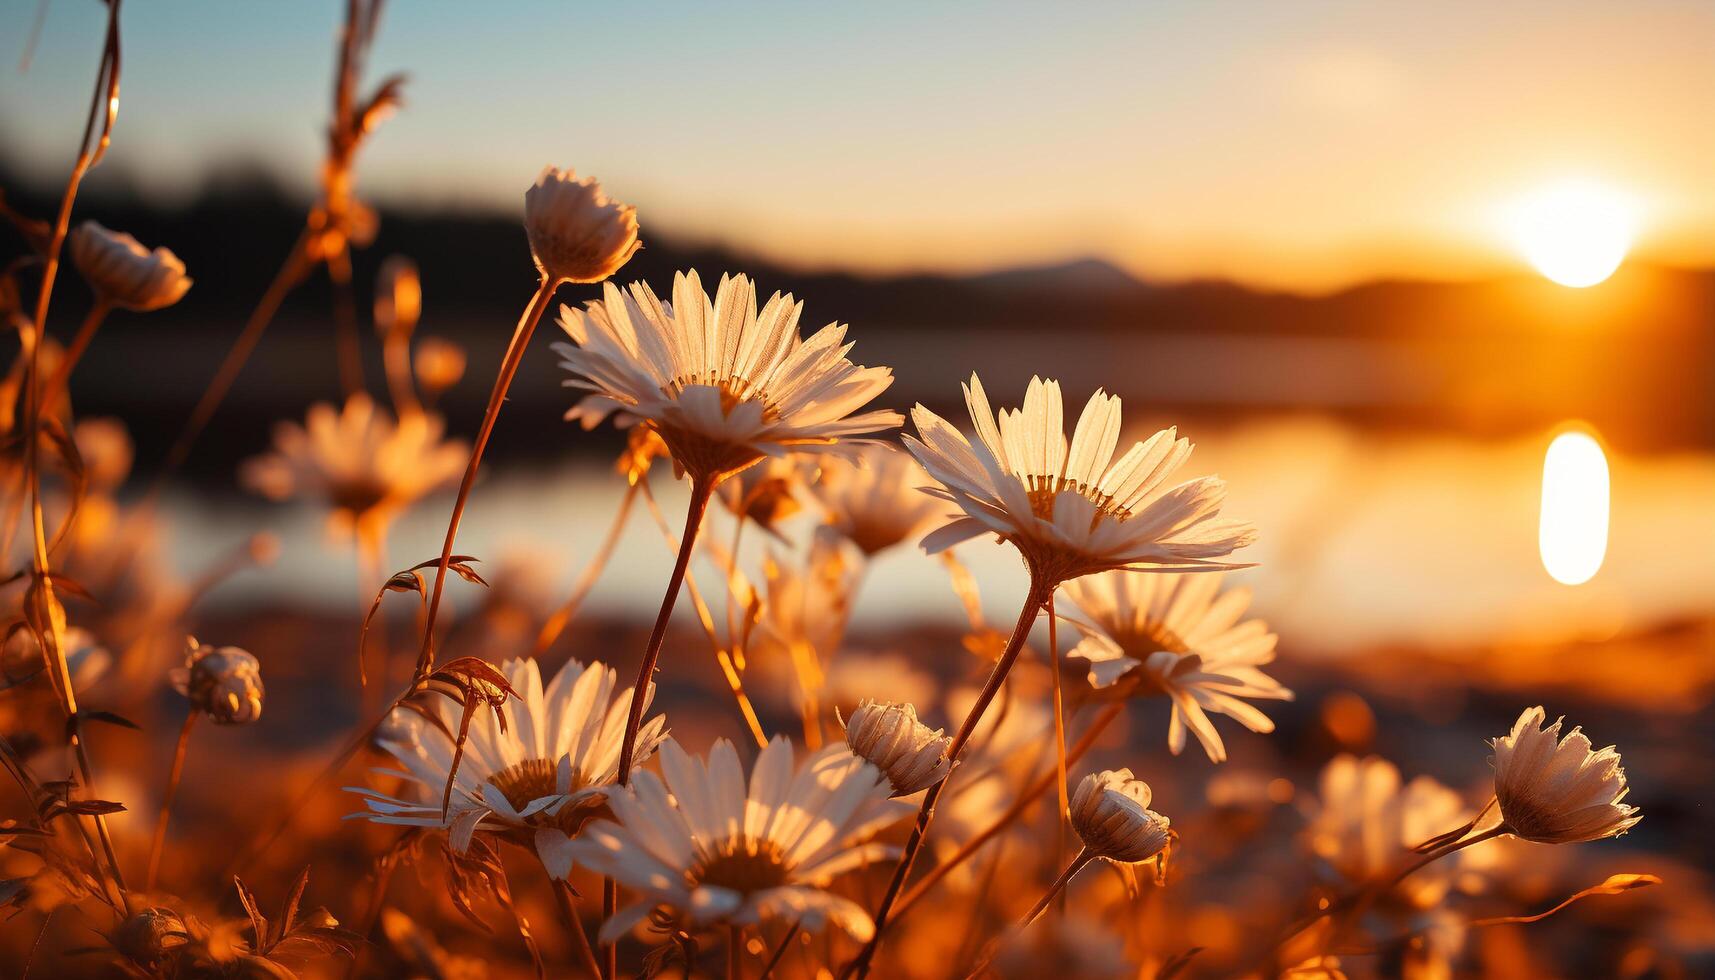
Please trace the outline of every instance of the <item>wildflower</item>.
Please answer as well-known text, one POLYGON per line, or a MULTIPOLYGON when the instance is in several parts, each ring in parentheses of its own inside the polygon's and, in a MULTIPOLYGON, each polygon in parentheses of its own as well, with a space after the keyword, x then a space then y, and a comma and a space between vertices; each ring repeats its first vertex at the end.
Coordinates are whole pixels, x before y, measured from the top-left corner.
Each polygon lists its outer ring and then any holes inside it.
POLYGON ((187 639, 188 650, 185 667, 172 669, 170 676, 174 687, 217 724, 228 725, 254 723, 262 713, 265 691, 257 658, 243 649, 231 646, 222 647, 204 646, 191 637, 187 639))
POLYGON ((912 795, 941 780, 951 767, 945 753, 950 740, 941 729, 932 730, 918 720, 914 705, 907 703, 877 702, 865 699, 846 723, 846 742, 851 751, 880 769, 892 784, 895 797, 912 795))
POLYGON ((601 929, 601 941, 612 942, 662 905, 688 930, 719 924, 750 925, 777 920, 817 933, 829 922, 861 941, 873 934, 872 920, 856 902, 824 889, 833 877, 888 855, 890 848, 865 840, 909 810, 888 798, 891 787, 882 772, 839 745, 826 746, 795 767, 792 743, 778 737, 759 753, 748 786, 732 743, 717 740, 706 763, 692 758, 671 740, 660 750, 664 780, 648 772, 636 772, 629 787, 608 796, 615 822, 593 822, 572 845, 581 864, 615 878, 641 900, 610 918, 601 929))
POLYGON ((663 304, 646 284, 635 282, 627 293, 607 282, 603 301, 592 301, 583 312, 562 306, 561 325, 574 342, 555 344, 563 368, 576 376, 563 385, 591 392, 565 415, 591 429, 615 411, 627 420, 649 422, 669 448, 677 467, 708 486, 769 456, 833 450, 846 438, 897 426, 902 418, 891 410, 850 414, 883 392, 893 381, 890 369, 859 367, 846 358, 845 325, 830 324, 805 341, 796 332, 803 305, 777 292, 758 313, 754 283, 745 276, 723 276, 711 302, 694 271, 675 276, 671 307, 663 304))
POLYGON ((407 413, 395 423, 365 395, 352 396, 340 412, 324 402, 311 406, 304 427, 288 421, 276 427, 273 452, 246 461, 240 472, 242 482, 272 500, 319 496, 333 510, 335 526, 356 531, 384 528, 396 514, 420 497, 443 486, 463 471, 469 450, 462 442, 442 442, 443 424, 440 417, 419 412, 407 413))
POLYGON ((1254 530, 1247 523, 1217 518, 1227 492, 1223 480, 1205 476, 1164 490, 1166 481, 1191 453, 1191 443, 1169 428, 1136 445, 1111 464, 1120 431, 1120 399, 1098 390, 1084 408, 1069 446, 1063 432, 1061 391, 1057 382, 1032 378, 1022 409, 993 413, 979 379, 974 374, 965 389, 968 409, 980 439, 974 444, 943 419, 919 404, 912 412, 919 437, 905 436, 905 446, 942 486, 927 492, 959 505, 967 516, 937 529, 922 541, 931 554, 990 531, 1017 546, 1035 575, 1054 583, 1113 568, 1184 569, 1223 567, 1212 561, 1254 541, 1254 530))
POLYGON ((545 279, 558 282, 594 283, 608 278, 627 262, 640 246, 635 208, 608 198, 595 178, 578 178, 574 172, 547 166, 525 194, 525 227, 535 263, 545 279))
POLYGON ((1081 781, 1070 801, 1070 818, 1085 847, 1097 856, 1121 863, 1135 863, 1149 859, 1161 851, 1169 841, 1169 819, 1147 808, 1153 796, 1147 784, 1134 778, 1129 768, 1089 774, 1081 781))
POLYGON ((160 246, 151 252, 128 234, 110 231, 95 221, 85 221, 71 232, 67 242, 72 262, 102 302, 140 312, 152 311, 175 304, 193 284, 186 276, 184 264, 168 249, 160 246))
POLYGON ((748 468, 733 478, 722 483, 716 494, 730 512, 741 518, 747 518, 775 536, 780 537, 778 526, 801 510, 797 494, 804 480, 799 463, 788 457, 775 457, 748 468))
POLYGON ((1173 573, 1142 575, 1114 571, 1069 582, 1065 592, 1079 615, 1067 615, 1083 636, 1070 655, 1089 661, 1089 682, 1102 694, 1119 697, 1166 695, 1172 703, 1168 745, 1175 755, 1185 748, 1187 728, 1196 735, 1212 762, 1226 761, 1225 744, 1206 713, 1227 714, 1259 734, 1273 731, 1273 722, 1243 699, 1291 700, 1293 694, 1259 669, 1273 660, 1277 637, 1259 620, 1239 621, 1250 601, 1248 589, 1220 590, 1221 574, 1173 573))
MULTIPOLYGON (((1402 785, 1400 770, 1388 760, 1374 757, 1362 758, 1342 754, 1329 761, 1319 776, 1319 794, 1307 807, 1306 845, 1343 890, 1372 884, 1393 874, 1418 844, 1474 816, 1458 793, 1430 777, 1421 775, 1402 785)), ((1391 911, 1423 912, 1437 907, 1464 870, 1462 865, 1473 852, 1466 851, 1425 866, 1400 881, 1389 898, 1399 906, 1391 911)))
POLYGON ((466 353, 458 344, 443 338, 430 336, 423 338, 416 346, 413 361, 413 369, 425 400, 431 401, 462 379, 466 366, 466 353))
POLYGON ((910 455, 883 443, 863 446, 853 460, 830 458, 822 467, 818 479, 808 486, 811 494, 822 506, 831 525, 869 557, 920 534, 926 525, 946 516, 945 504, 918 491, 932 481, 910 455))
POLYGON ((115 490, 124 482, 131 470, 134 458, 134 446, 123 422, 115 418, 98 417, 79 420, 74 427, 73 436, 90 490, 105 493, 115 490))
POLYGON ((1592 752, 1591 742, 1577 726, 1561 739, 1562 718, 1544 730, 1545 709, 1539 705, 1523 712, 1508 735, 1492 739, 1496 796, 1506 829, 1520 838, 1542 843, 1576 843, 1621 835, 1642 818, 1638 808, 1621 802, 1629 791, 1620 758, 1613 745, 1592 752))
MULTIPOLYGON (((405 768, 397 774, 416 787, 413 796, 396 798, 367 787, 347 788, 362 795, 369 810, 361 815, 377 823, 449 829, 454 849, 465 852, 476 830, 498 828, 535 847, 549 873, 559 879, 569 874, 573 858, 567 846, 600 804, 614 781, 631 694, 628 688, 615 692, 617 672, 601 663, 568 662, 545 688, 535 659, 511 659, 498 667, 521 698, 506 701, 504 726, 491 711, 480 712, 472 722, 444 817, 443 798, 456 747, 449 733, 459 731, 461 708, 437 698, 436 721, 409 710, 395 711, 378 743, 405 768)), ((664 737, 665 718, 656 716, 643 725, 635 754, 638 763, 651 755, 664 737)), ((654 692, 652 685, 645 695, 645 709, 654 692)))

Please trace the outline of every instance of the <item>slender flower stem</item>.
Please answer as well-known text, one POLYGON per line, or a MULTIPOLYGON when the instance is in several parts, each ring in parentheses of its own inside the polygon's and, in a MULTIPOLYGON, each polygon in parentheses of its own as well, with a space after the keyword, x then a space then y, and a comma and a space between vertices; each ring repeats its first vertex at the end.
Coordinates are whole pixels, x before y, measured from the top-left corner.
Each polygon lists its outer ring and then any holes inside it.
MULTIPOLYGON (((709 641, 724 676, 727 680, 748 729, 760 748, 767 747, 768 739, 761 726, 759 718, 744 688, 735 657, 742 654, 735 636, 731 653, 724 647, 716 630, 712 615, 697 586, 694 576, 687 574, 684 586, 700 624, 709 641)), ((668 549, 676 552, 677 542, 645 479, 637 484, 653 519, 661 533, 668 549)))
POLYGON ((727 980, 742 980, 743 974, 742 958, 743 946, 742 928, 736 925, 729 925, 727 941, 727 957, 726 976, 727 980))
POLYGON ((113 307, 106 299, 98 297, 64 354, 60 364, 44 389, 41 402, 45 410, 51 407, 55 400, 65 389, 72 373, 86 351, 97 330, 113 307))
POLYGON ((633 765, 633 754, 644 710, 645 694, 652 679, 676 599, 684 581, 699 529, 707 510, 713 488, 712 480, 698 479, 692 482, 686 519, 679 550, 658 615, 646 647, 633 688, 615 782, 622 786, 628 784, 633 765))
MULTIPOLYGON (((373 931, 382 911, 391 879, 405 851, 404 847, 396 845, 388 850, 375 864, 375 882, 357 934, 367 938, 373 931)), ((348 962, 345 973, 347 980, 356 975, 368 943, 358 949, 348 962)), ((401 845, 412 835, 420 831, 408 829, 398 838, 401 845)))
MULTIPOLYGON (((1008 809, 996 821, 964 843, 949 859, 938 864, 899 899, 894 912, 894 921, 899 918, 942 879, 970 858, 986 844, 1018 819, 1053 786, 1058 777, 1057 768, 1046 773, 1017 797, 1008 809)), ((1099 737, 1121 712, 1122 706, 1116 703, 1106 707, 1074 745, 1067 750, 1066 760, 1068 765, 1076 762, 1093 747, 1099 737)))
POLYGON ((524 312, 509 344, 499 371, 450 517, 430 599, 416 671, 418 679, 428 674, 434 659, 433 634, 458 529, 485 450, 508 390, 535 329, 546 310, 560 281, 545 275, 524 312))
MULTIPOLYGON (((644 709, 644 696, 653 675, 677 595, 684 582, 697 535, 714 489, 713 480, 697 479, 692 483, 686 520, 676 561, 633 688, 616 776, 618 786, 628 785, 633 764, 633 756, 644 709)), ((611 918, 617 906, 617 887, 612 877, 605 877, 603 891, 603 918, 611 918)), ((617 968, 617 945, 606 945, 605 950, 608 977, 613 977, 617 968)))
MULTIPOLYGON (((1085 847, 1074 858, 1061 874, 1053 881, 1033 908, 1023 916, 1015 926, 1013 932, 1018 933, 1029 927, 1064 890, 1072 879, 1088 864, 1097 857, 1085 847)), ((990 943, 988 948, 969 973, 968 977, 977 977, 983 973, 998 952, 1004 937, 998 937, 990 943)))
POLYGON ((190 736, 199 712, 194 705, 187 707, 186 717, 177 740, 173 760, 171 764, 149 854, 144 887, 145 892, 153 892, 155 888, 173 801, 181 778, 190 736))
POLYGON ((538 633, 532 655, 538 658, 548 651, 576 615, 588 593, 610 560, 623 533, 642 484, 640 480, 628 485, 617 512, 602 543, 580 575, 567 599, 550 617, 538 633))
POLYGON ((312 235, 307 228, 300 236, 256 306, 168 452, 146 498, 149 505, 157 500, 166 484, 189 457, 192 448, 230 390, 284 299, 305 278, 314 263, 307 252, 312 235))
POLYGON ((768 980, 787 952, 793 939, 797 937, 801 928, 800 923, 794 922, 782 938, 765 965, 759 980, 768 980))
POLYGON ((570 897, 570 888, 564 881, 552 880, 550 882, 562 920, 571 938, 574 952, 578 958, 580 967, 593 978, 604 976, 570 897))
MULTIPOLYGON (((29 602, 53 676, 68 722, 68 737, 85 793, 94 793, 91 762, 81 730, 75 693, 64 649, 63 620, 54 591, 41 503, 38 436, 43 408, 40 369, 40 351, 72 208, 83 177, 105 155, 118 111, 121 56, 119 21, 121 0, 110 0, 103 51, 78 155, 63 192, 44 261, 34 314, 25 342, 29 344, 26 376, 25 470, 33 527, 33 596, 29 602)), ((112 885, 125 915, 131 914, 130 898, 105 816, 96 813, 93 818, 111 877, 103 886, 112 885)))
POLYGON ((350 249, 348 244, 327 256, 325 263, 334 294, 334 307, 339 374, 344 394, 347 398, 365 391, 356 302, 352 287, 352 275, 350 249))
POLYGON ((1066 868, 1055 880, 1036 904, 1015 926, 1015 930, 1020 931, 1028 927, 1045 911, 1048 906, 1066 887, 1072 878, 1088 864, 1097 857, 1085 847, 1077 854, 1066 868))
POLYGON ((1294 937, 1300 934, 1325 915, 1340 915, 1326 942, 1326 949, 1334 949, 1341 939, 1354 928, 1363 916, 1378 899, 1396 887, 1406 878, 1431 863, 1466 848, 1512 832, 1503 822, 1491 829, 1467 838, 1452 841, 1432 849, 1404 867, 1385 882, 1368 886, 1289 928, 1273 946, 1269 955, 1271 959, 1277 957, 1281 948, 1294 937))
POLYGON ((875 952, 883 936, 890 912, 902 889, 917 855, 921 850, 939 798, 953 775, 964 749, 1017 659, 1041 609, 1058 583, 1044 581, 1032 568, 1030 588, 1016 625, 1007 645, 947 750, 947 756, 953 766, 946 777, 929 788, 903 852, 874 917, 874 932, 857 956, 841 973, 842 978, 867 976, 875 952))

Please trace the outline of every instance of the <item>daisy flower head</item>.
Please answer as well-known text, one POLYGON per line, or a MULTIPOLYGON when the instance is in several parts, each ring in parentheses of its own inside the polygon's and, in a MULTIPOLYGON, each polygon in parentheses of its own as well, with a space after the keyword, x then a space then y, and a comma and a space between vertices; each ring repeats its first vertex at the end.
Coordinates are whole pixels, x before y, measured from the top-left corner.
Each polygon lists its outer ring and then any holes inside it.
POLYGON ((1192 444, 1171 429, 1160 431, 1114 459, 1120 432, 1120 399, 1098 389, 1084 408, 1069 444, 1064 432, 1060 384, 1033 377, 1021 409, 993 412, 979 378, 974 373, 963 391, 978 437, 975 443, 921 404, 912 409, 918 437, 904 436, 905 446, 942 486, 927 491, 959 506, 966 515, 927 535, 922 546, 931 554, 988 532, 1016 545, 1037 578, 1054 584, 1108 569, 1170 570, 1230 567, 1214 561, 1255 540, 1250 524, 1218 517, 1227 492, 1222 480, 1208 476, 1169 487, 1167 481, 1191 453, 1192 444))
MULTIPOLYGON (((550 875, 564 879, 573 864, 568 842, 599 809, 615 779, 632 688, 618 685, 615 670, 601 663, 568 662, 545 688, 535 659, 511 659, 498 667, 520 698, 506 701, 504 728, 493 711, 474 715, 444 815, 443 796, 456 749, 453 734, 459 730, 461 708, 447 699, 434 699, 433 720, 413 710, 396 709, 378 742, 403 769, 379 771, 406 780, 408 792, 394 797, 369 787, 347 788, 363 797, 368 810, 357 815, 379 823, 448 829, 451 844, 462 853, 478 829, 498 830, 534 846, 550 875)), ((652 755, 665 737, 665 718, 657 715, 642 726, 633 757, 638 763, 652 755)), ((652 685, 645 697, 645 708, 655 692, 652 685)))
POLYGON ((1184 750, 1187 730, 1195 734, 1213 763, 1226 761, 1224 742, 1207 714, 1227 714, 1258 734, 1273 732, 1273 722, 1246 700, 1292 700, 1292 693, 1260 669, 1274 659, 1277 638, 1261 620, 1241 620, 1250 601, 1249 589, 1220 590, 1222 575, 1206 573, 1168 573, 1145 575, 1114 571, 1075 580, 1064 587, 1071 606, 1065 618, 1079 630, 1082 639, 1069 655, 1089 662, 1089 681, 1099 695, 1124 698, 1164 695, 1172 701, 1168 746, 1175 755, 1184 750))
POLYGON ((663 303, 645 283, 633 283, 627 291, 606 282, 603 300, 590 302, 582 312, 562 305, 560 324, 573 342, 554 345, 571 377, 562 384, 589 392, 565 417, 591 428, 616 411, 626 422, 649 422, 666 443, 678 469, 709 486, 770 456, 841 449, 847 439, 900 425, 898 413, 877 409, 853 415, 892 384, 892 370, 852 364, 844 324, 832 323, 804 340, 797 333, 802 304, 778 292, 758 311, 755 285, 746 276, 723 276, 712 299, 704 292, 699 276, 693 271, 675 275, 671 303, 663 303))
POLYGON ((1641 820, 1639 808, 1622 802, 1629 791, 1620 756, 1613 745, 1596 751, 1578 726, 1561 738, 1563 718, 1544 729, 1545 709, 1539 705, 1523 712, 1508 735, 1492 739, 1496 797, 1506 829, 1520 838, 1541 843, 1576 843, 1618 836, 1641 820))
POLYGON ((464 470, 470 448, 460 441, 442 441, 444 424, 438 415, 408 411, 396 422, 364 394, 350 397, 341 411, 324 402, 311 406, 304 425, 284 421, 275 430, 273 451, 246 461, 240 471, 241 482, 269 499, 318 498, 331 508, 334 529, 361 532, 380 530, 412 502, 454 480, 464 470))
POLYGON ((813 934, 831 923, 862 942, 873 934, 873 921, 859 904, 825 889, 832 877, 889 856, 893 849, 868 841, 875 832, 910 812, 910 807, 888 798, 893 790, 885 775, 841 744, 830 745, 795 764, 793 747, 787 739, 777 737, 759 753, 747 784, 736 750, 726 739, 715 742, 706 761, 692 758, 670 739, 660 751, 662 776, 637 771, 630 785, 608 797, 615 820, 591 823, 571 845, 580 864, 617 879, 641 900, 611 917, 601 930, 601 942, 613 942, 661 907, 689 932, 720 924, 753 925, 768 921, 796 923, 813 934))
POLYGON ((947 518, 948 505, 919 491, 933 482, 910 455, 888 444, 866 444, 852 459, 830 458, 823 463, 817 479, 808 486, 811 497, 823 508, 829 524, 867 556, 872 556, 919 534, 928 526, 947 518))

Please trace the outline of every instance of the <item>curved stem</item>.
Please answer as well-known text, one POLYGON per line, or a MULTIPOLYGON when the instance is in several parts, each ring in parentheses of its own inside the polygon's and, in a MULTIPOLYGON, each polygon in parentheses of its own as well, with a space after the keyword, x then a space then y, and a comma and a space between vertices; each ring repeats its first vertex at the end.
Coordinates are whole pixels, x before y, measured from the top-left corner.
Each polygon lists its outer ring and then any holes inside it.
POLYGON ((459 525, 487 445, 506 395, 530 340, 558 285, 558 280, 545 276, 524 312, 509 344, 495 382, 449 521, 430 599, 415 675, 419 678, 427 675, 433 663, 433 634, 459 525))
POLYGON ((841 977, 867 976, 873 956, 884 934, 890 912, 902 889, 917 855, 921 850, 939 798, 956 771, 958 762, 977 725, 998 692, 1018 657, 1040 611, 1058 583, 1044 582, 1033 568, 1027 597, 1008 643, 947 750, 947 756, 953 765, 947 776, 929 788, 903 852, 874 917, 874 932, 857 956, 841 973, 841 977))
POLYGON ((1072 878, 1097 856, 1085 847, 1078 853, 1067 867, 1051 884, 1037 903, 1016 925, 1015 929, 1021 931, 1033 923, 1045 910, 1048 906, 1066 887, 1072 878))
POLYGON ((570 887, 566 882, 559 880, 549 880, 560 914, 569 934, 581 968, 589 973, 592 978, 597 978, 603 975, 602 971, 570 897, 570 887))
POLYGON ((612 556, 627 524, 642 482, 638 481, 628 485, 618 510, 602 543, 580 575, 567 599, 551 616, 539 632, 532 653, 536 658, 545 654, 570 623, 612 556))
POLYGON ((652 679, 676 599, 684 580, 700 526, 707 509, 713 487, 709 481, 699 479, 693 481, 680 547, 656 621, 646 647, 633 689, 615 782, 622 786, 628 784, 633 765, 633 755, 645 705, 645 694, 652 679))
POLYGON ((153 892, 155 888, 173 801, 181 778, 190 736, 199 712, 194 706, 188 706, 186 717, 178 737, 149 853, 144 888, 145 892, 153 892))
POLYGON ((43 409, 51 409, 56 398, 65 390, 73 371, 86 351, 96 332, 112 308, 106 300, 98 297, 66 350, 61 362, 43 390, 42 401, 43 409))
POLYGON ((228 393, 284 299, 308 273, 314 262, 307 252, 312 233, 306 227, 261 298, 174 442, 152 484, 146 499, 151 504, 159 497, 165 485, 187 460, 195 443, 228 393))
MULTIPOLYGON (((121 0, 110 0, 102 56, 78 153, 63 193, 44 260, 33 319, 28 334, 20 336, 28 345, 26 382, 25 469, 33 527, 33 568, 38 595, 32 602, 39 626, 46 626, 38 640, 54 671, 55 686, 68 720, 68 733, 84 791, 93 794, 93 769, 81 730, 75 693, 63 646, 63 634, 50 566, 41 503, 38 453, 42 406, 40 350, 73 204, 84 175, 102 159, 109 144, 118 109, 121 52, 119 22, 121 0)), ((120 905, 128 916, 132 905, 105 816, 96 813, 93 818, 120 905)))
MULTIPOLYGON (((941 880, 971 857, 987 843, 1018 819, 1053 786, 1058 777, 1058 767, 1046 773, 1024 791, 996 821, 967 841, 947 860, 938 864, 912 887, 898 902, 894 911, 895 918, 901 916, 941 880)), ((1074 763, 1090 750, 1106 728, 1121 712, 1123 706, 1117 703, 1108 706, 1096 719, 1066 754, 1067 765, 1074 763)))
MULTIPOLYGON (((1097 856, 1084 847, 1061 874, 1054 880, 1031 910, 1024 915, 1014 927, 1014 932, 1020 932, 1029 927, 1064 890, 1072 879, 1079 872, 1097 856)), ((997 937, 969 973, 968 977, 975 977, 982 974, 999 950, 1004 937, 997 937)))
MULTIPOLYGON (((636 741, 644 709, 645 693, 652 679, 677 595, 683 585, 697 534, 708 506, 713 489, 712 480, 693 480, 685 525, 675 564, 633 688, 616 776, 617 785, 627 785, 631 774, 636 741)), ((604 879, 603 904, 604 918, 611 918, 617 906, 617 886, 610 876, 604 879)), ((617 945, 604 946, 608 977, 615 977, 617 966, 617 945)))

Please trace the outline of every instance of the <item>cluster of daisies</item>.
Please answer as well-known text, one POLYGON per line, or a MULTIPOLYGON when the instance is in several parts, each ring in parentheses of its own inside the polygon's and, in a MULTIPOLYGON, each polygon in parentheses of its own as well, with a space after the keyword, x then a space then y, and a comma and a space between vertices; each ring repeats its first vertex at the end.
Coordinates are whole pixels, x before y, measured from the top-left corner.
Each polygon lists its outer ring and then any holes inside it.
MULTIPOLYGON (((462 854, 479 839, 525 848, 553 880, 569 882, 577 869, 609 879, 595 944, 694 942, 723 931, 729 945, 765 924, 849 936, 857 951, 825 968, 861 976, 925 882, 907 891, 919 859, 950 860, 933 843, 940 804, 969 810, 973 786, 996 779, 995 758, 1020 748, 993 707, 1042 616, 1063 617, 1078 638, 1067 654, 1087 679, 1079 703, 1166 702, 1168 748, 1178 755, 1193 737, 1212 763, 1228 757, 1218 715, 1255 734, 1274 729, 1261 704, 1294 696, 1268 673, 1278 640, 1262 621, 1246 618, 1250 594, 1225 582, 1256 530, 1222 514, 1228 490, 1219 477, 1180 478, 1193 444, 1170 428, 1126 444, 1119 397, 1095 391, 1069 429, 1059 383, 1033 377, 1019 408, 995 410, 976 375, 963 386, 969 433, 919 404, 898 444, 887 437, 906 418, 869 405, 891 386, 891 370, 854 364, 844 323, 800 335, 803 303, 777 292, 764 301, 748 276, 723 275, 711 293, 695 270, 676 275, 666 298, 641 281, 622 288, 610 279, 639 248, 635 210, 609 198, 594 181, 549 168, 525 196, 526 228, 542 284, 515 334, 475 446, 448 440, 432 400, 463 372, 463 354, 443 344, 413 344, 415 281, 396 269, 381 325, 393 411, 362 394, 280 426, 271 452, 244 465, 243 482, 268 497, 321 500, 335 528, 376 552, 389 524, 410 505, 465 474, 438 572, 444 579, 466 498, 517 363, 556 289, 567 283, 601 283, 602 298, 560 310, 559 362, 578 398, 565 417, 590 429, 610 418, 633 432, 625 464, 634 484, 654 456, 665 456, 692 491, 679 560, 634 678, 605 663, 569 661, 547 682, 531 656, 488 666, 492 710, 470 710, 474 684, 460 697, 398 704, 373 737, 393 763, 358 788, 367 820, 442 834, 462 854), (797 660, 807 745, 764 734, 743 696, 739 663, 723 661, 759 746, 747 768, 738 747, 721 739, 699 755, 677 742, 664 715, 651 713, 658 675, 679 669, 665 632, 710 499, 767 528, 796 503, 803 466, 816 472, 803 486, 826 518, 821 530, 864 559, 905 544, 936 555, 988 536, 1015 550, 1030 582, 1011 635, 990 631, 991 670, 948 730, 928 727, 910 700, 833 703, 844 737, 820 746, 820 715, 853 581, 837 562, 801 575, 772 565, 757 600, 762 628, 797 660), (887 887, 858 892, 836 880, 872 868, 887 887)), ((1313 826, 1315 847, 1350 887, 1348 899, 1311 918, 1320 938, 1290 958, 1325 959, 1384 890, 1412 881, 1413 908, 1432 906, 1439 892, 1432 864, 1502 835, 1555 844, 1617 836, 1637 822, 1617 753, 1552 723, 1539 706, 1493 743, 1494 801, 1472 817, 1444 787, 1398 787, 1398 773, 1346 758, 1329 767, 1313 826), (1381 825, 1386 848, 1349 846, 1381 825)), ((1079 845, 1018 928, 1026 928, 1088 863, 1164 868, 1177 835, 1144 781, 1124 768, 1095 770, 1055 789, 1079 845)), ((144 311, 173 303, 190 284, 176 258, 90 224, 73 236, 72 257, 107 305, 144 311)), ((225 725, 255 721, 264 707, 260 664, 243 650, 192 643, 174 682, 197 710, 225 725)), ((433 667, 434 604, 429 605, 418 685, 433 667)), ((1054 734, 1063 779, 1068 756, 1062 729, 1054 734)))
MULTIPOLYGON (((816 460, 814 491, 831 529, 867 556, 916 537, 930 555, 988 535, 1015 548, 1032 583, 1017 627, 954 735, 925 725, 910 702, 845 705, 844 740, 807 752, 776 735, 745 769, 738 749, 723 739, 698 757, 677 743, 662 715, 648 716, 662 643, 659 628, 634 683, 626 686, 609 665, 570 663, 545 687, 532 659, 501 665, 517 696, 472 727, 456 771, 455 708, 435 717, 397 712, 379 742, 398 762, 396 792, 359 788, 375 822, 445 829, 457 849, 488 833, 533 849, 550 875, 564 880, 577 865, 614 880, 624 900, 601 923, 599 942, 614 943, 647 925, 658 938, 780 922, 813 933, 832 925, 865 946, 846 972, 865 972, 948 784, 957 781, 987 711, 1039 616, 1055 596, 1080 638, 1069 655, 1087 664, 1089 696, 1114 701, 1159 697, 1171 704, 1168 744, 1178 754, 1192 734, 1213 762, 1227 757, 1217 714, 1260 734, 1273 730, 1259 703, 1293 696, 1267 673, 1277 639, 1260 620, 1246 619, 1248 592, 1224 587, 1222 572, 1256 535, 1251 525, 1221 516, 1227 488, 1219 478, 1178 479, 1193 445, 1171 428, 1122 448, 1120 398, 1096 391, 1067 435, 1060 385, 1032 378, 1021 408, 994 411, 978 377, 963 388, 974 437, 919 404, 901 449, 884 438, 903 418, 866 407, 891 384, 890 370, 853 364, 843 323, 800 337, 803 303, 777 292, 764 302, 747 276, 722 276, 711 295, 695 271, 677 274, 665 299, 645 283, 603 284, 602 298, 560 311, 567 342, 554 345, 579 399, 565 417, 590 428, 609 418, 647 434, 693 487, 689 549, 708 496, 727 488, 732 507, 765 521, 774 467, 816 460), (892 888, 868 906, 830 885, 841 874, 873 866, 893 875, 892 888)), ((1553 843, 1618 835, 1637 821, 1616 753, 1544 722, 1538 707, 1495 743, 1496 806, 1436 846, 1446 854, 1503 833, 1553 843)), ((526 223, 545 281, 603 281, 635 247, 635 219, 586 182, 549 170, 527 198, 526 223)), ((1056 887, 1093 859, 1129 865, 1162 860, 1175 835, 1144 782, 1122 768, 1092 772, 1064 790, 1081 848, 1056 887)), ((664 624, 680 585, 675 577, 662 604, 664 624)))

